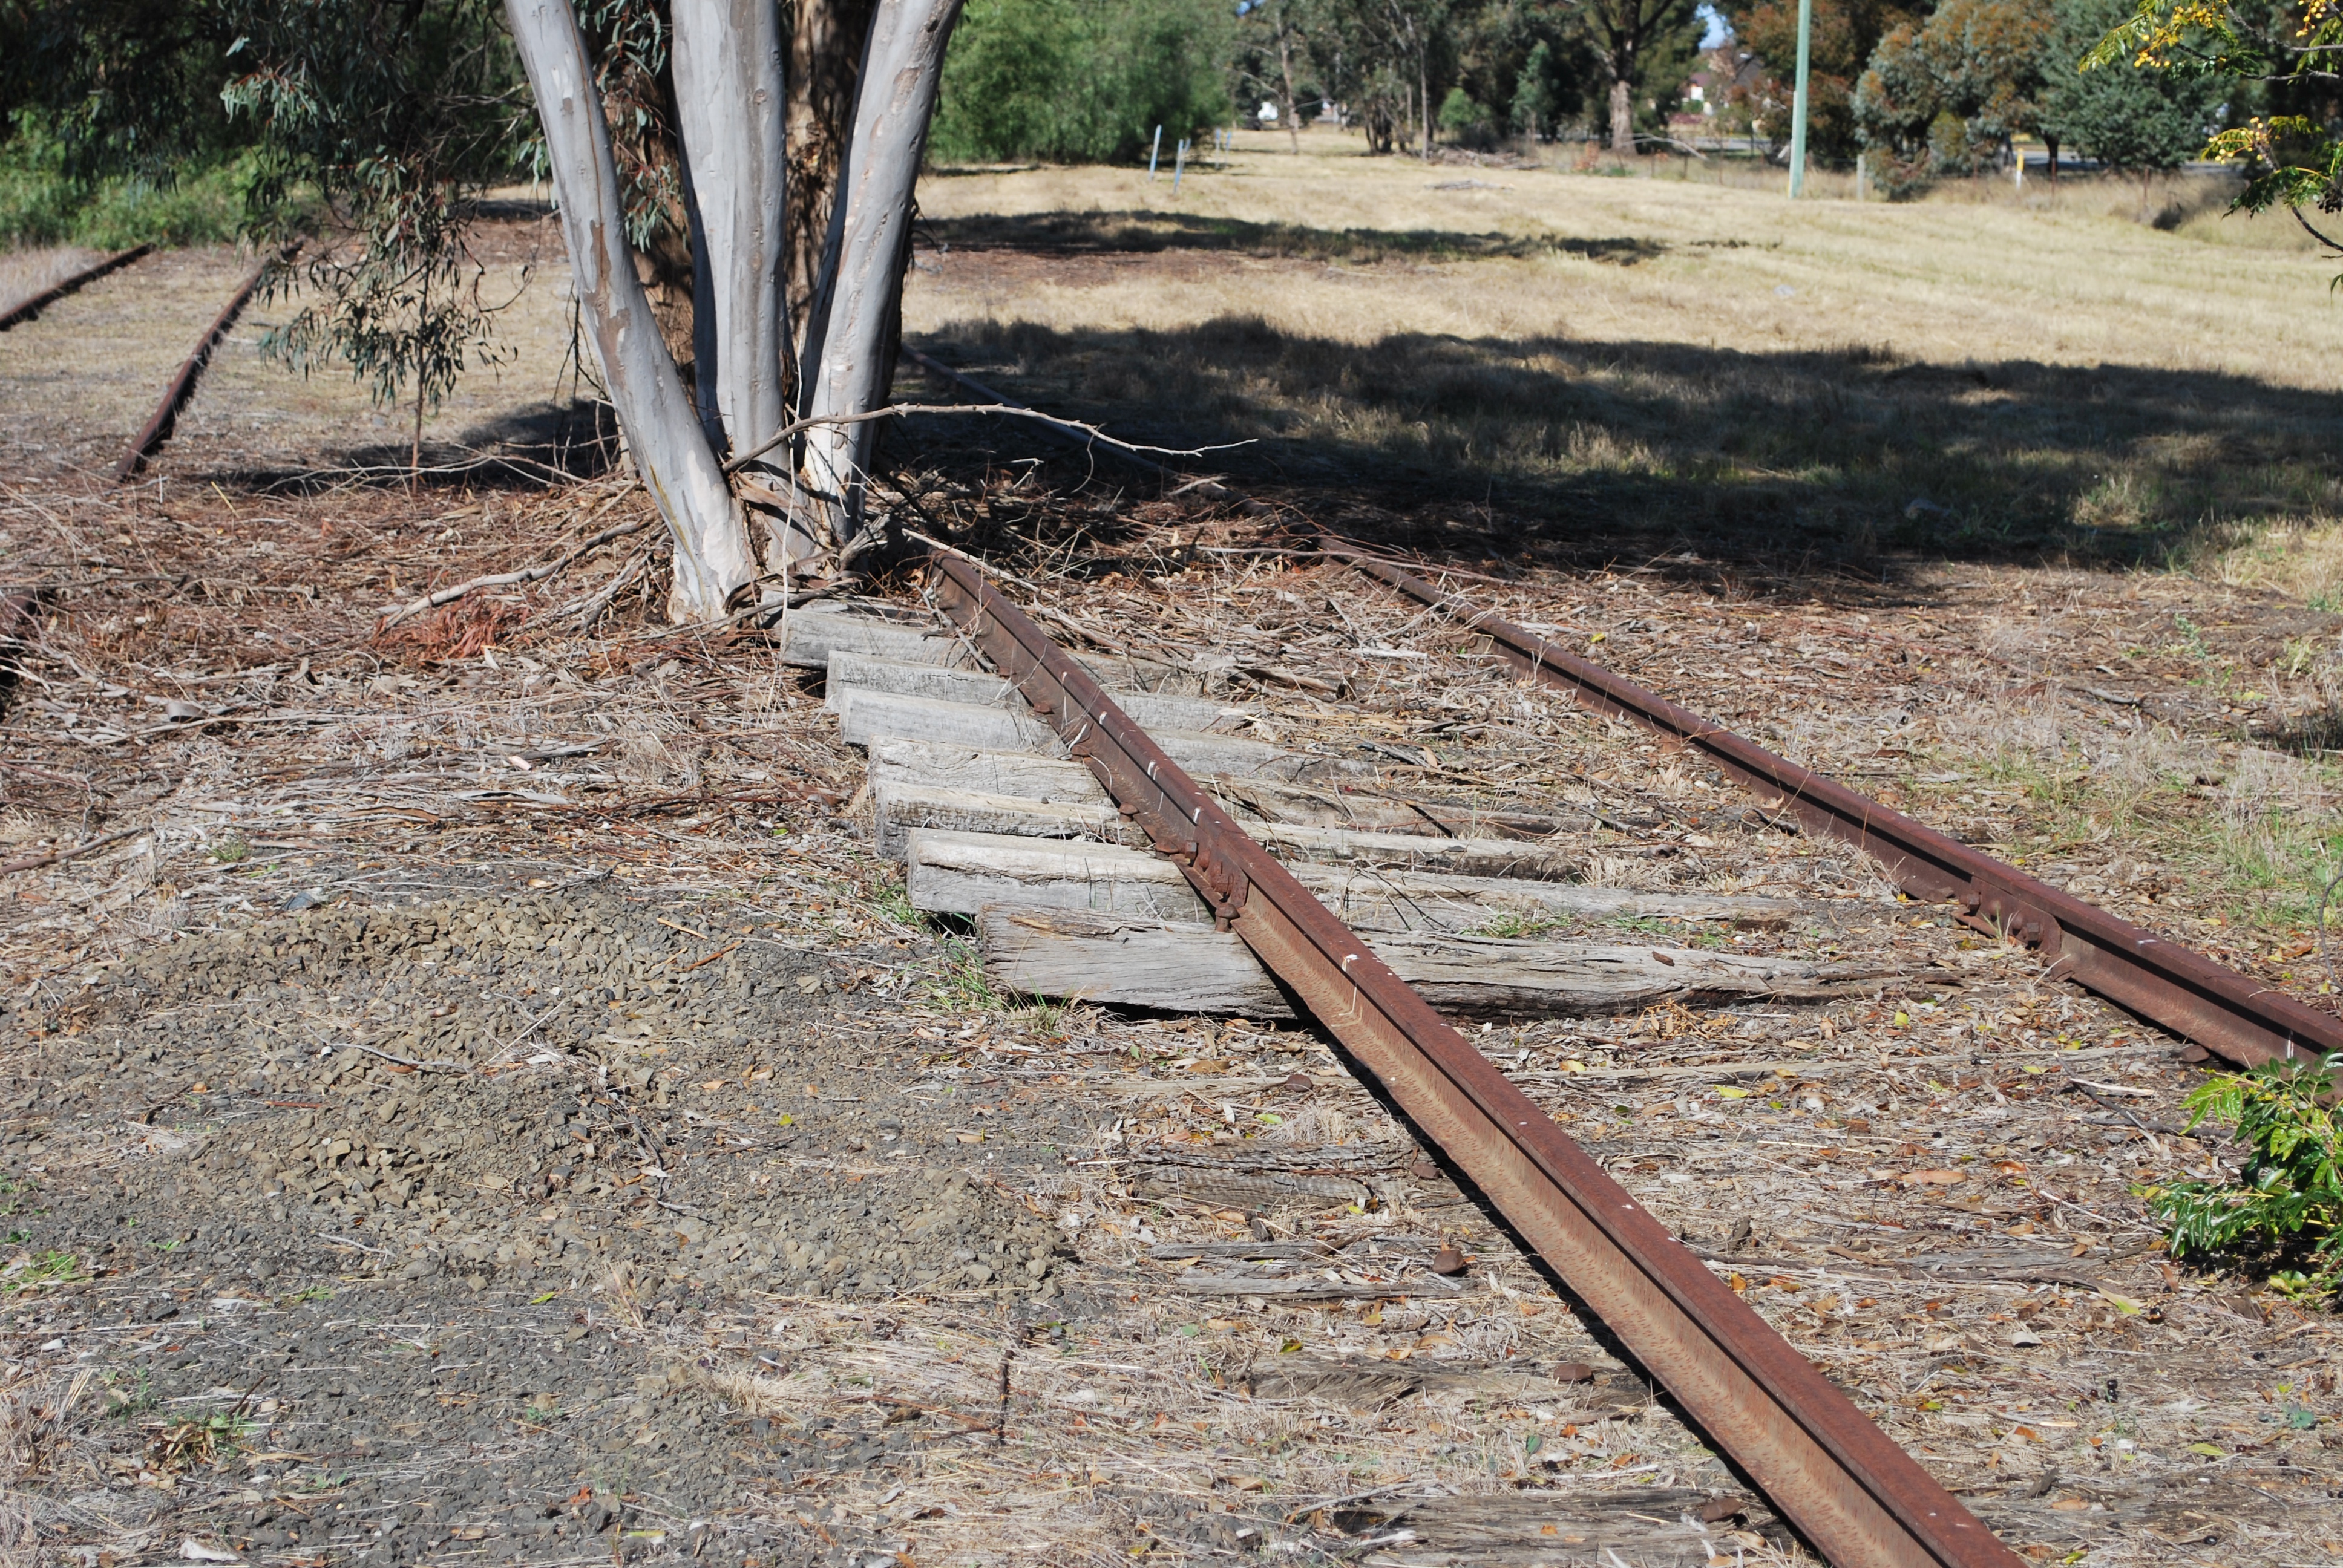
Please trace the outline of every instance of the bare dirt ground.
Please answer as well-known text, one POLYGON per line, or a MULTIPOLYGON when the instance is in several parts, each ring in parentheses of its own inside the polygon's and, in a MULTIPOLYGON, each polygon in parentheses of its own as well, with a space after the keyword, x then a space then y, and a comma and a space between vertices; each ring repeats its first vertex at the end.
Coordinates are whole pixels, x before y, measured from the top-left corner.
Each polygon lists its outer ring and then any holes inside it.
MULTIPOLYGON (((528 591, 475 598, 380 636, 380 616, 426 588, 541 558, 641 508, 613 478, 528 487, 507 467, 436 476, 417 494, 364 473, 401 446, 398 417, 230 353, 155 477, 122 492, 92 482, 236 273, 230 256, 114 277, 1 341, 0 576, 46 588, 0 727, 0 861, 96 847, 7 874, 5 1349, 9 1552, 54 1562, 934 1563, 1242 1560, 1694 1563, 1798 1558, 1780 1524, 1323 1040, 1307 1030, 1028 1005, 992 993, 960 932, 914 916, 861 822, 861 764, 766 634, 701 635, 658 625, 659 559, 638 538, 528 591), (1232 1293, 1213 1245, 1268 1236, 1289 1294, 1232 1293), (1423 1268, 1440 1241, 1473 1259, 1457 1282, 1423 1268), (98 382, 65 376, 78 345, 100 343, 98 382)), ((1863 862, 1770 827, 1700 769, 1495 677, 1463 638, 1294 548, 1328 525, 1483 575, 1471 590, 1671 696, 2145 923, 2331 1007, 2312 921, 2335 822, 2328 768, 2338 618, 2296 593, 2328 520, 2307 502, 2169 570, 1926 532, 1936 513, 1784 483, 1772 505, 1828 546, 1785 545, 1735 506, 1671 518, 1699 475, 1635 458, 1667 485, 1621 491, 1622 447, 1562 446, 1572 472, 1347 454, 1342 474, 1301 480, 1277 454, 1224 459, 1252 505, 1212 505, 1035 456, 998 431, 931 425, 893 445, 903 510, 1034 582, 1093 648, 1170 659, 1287 743, 1371 759, 1407 791, 1587 814, 1587 860, 1617 883, 1794 894, 1798 920, 1668 938, 1846 960, 1898 977, 1833 1000, 1493 1026, 1483 1044, 1802 1350, 2034 1561, 2296 1564, 2340 1558, 2333 1325, 2239 1275, 2174 1266, 2134 1189, 2237 1158, 2220 1139, 2183 1134, 2177 1045, 1883 886, 1863 862)), ((1242 404, 1118 403, 1068 367, 919 315, 914 328, 1008 390, 1202 441, 1258 433, 1242 404)), ((434 430, 437 467, 533 447, 563 347, 549 336, 434 430)), ((984 253, 999 305, 1149 276, 1133 254, 1083 276, 1047 245, 984 253)), ((2305 422, 2269 470, 2316 501, 2318 416, 2278 374, 2261 386, 2305 422)), ((1469 289, 1499 256, 1390 263, 1392 289, 1469 289)), ((1869 376, 1846 360, 1779 390, 1869 376)))

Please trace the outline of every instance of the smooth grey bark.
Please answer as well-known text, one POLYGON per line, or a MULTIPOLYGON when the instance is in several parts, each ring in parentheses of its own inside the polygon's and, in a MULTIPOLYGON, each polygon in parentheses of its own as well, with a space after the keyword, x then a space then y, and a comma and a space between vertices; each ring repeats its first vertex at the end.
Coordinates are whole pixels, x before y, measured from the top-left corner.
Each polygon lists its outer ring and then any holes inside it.
POLYGON ((785 39, 778 0, 674 0, 672 65, 684 158, 698 201, 712 286, 709 300, 695 299, 695 311, 713 307, 716 352, 713 371, 717 407, 730 451, 747 451, 769 437, 787 421, 781 356, 787 323, 782 291, 786 171, 784 57, 785 39))
MULTIPOLYGON (((962 0, 882 0, 871 23, 844 167, 834 203, 822 279, 800 363, 807 380, 805 412, 812 417, 860 414, 875 407, 889 381, 892 327, 910 221, 913 191, 935 106, 946 49, 962 0)), ((800 474, 824 512, 828 547, 844 560, 860 552, 864 474, 874 424, 815 427, 806 434, 800 474)))
POLYGON ((685 395, 674 360, 661 338, 627 239, 610 140, 582 37, 568 0, 506 0, 508 22, 537 102, 583 320, 634 464, 674 538, 674 563, 669 616, 679 622, 722 619, 731 595, 755 576, 741 515, 685 395))

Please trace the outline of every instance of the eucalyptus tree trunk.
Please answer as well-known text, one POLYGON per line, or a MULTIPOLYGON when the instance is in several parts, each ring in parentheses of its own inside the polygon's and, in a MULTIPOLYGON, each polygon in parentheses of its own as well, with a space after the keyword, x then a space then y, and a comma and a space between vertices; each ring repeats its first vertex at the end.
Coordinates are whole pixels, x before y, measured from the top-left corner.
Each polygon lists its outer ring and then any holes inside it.
MULTIPOLYGON (((790 342, 799 341, 807 327, 824 257, 836 185, 850 133, 859 75, 877 0, 793 0, 788 79, 789 186, 786 292, 790 342)), ((791 407, 802 405, 802 388, 791 382, 791 407)))
POLYGON ((580 312, 634 465, 674 538, 674 560, 669 617, 678 622, 722 619, 730 597, 755 575, 740 513, 686 397, 674 359, 659 332, 627 238, 608 131, 580 31, 568 0, 506 0, 508 22, 534 95, 546 142, 580 312))
MULTIPOLYGON (((874 407, 889 385, 902 270, 910 238, 913 191, 939 89, 945 53, 962 0, 880 0, 865 49, 851 135, 834 199, 823 270, 801 357, 806 415, 816 419, 861 414, 874 407)), ((815 426, 806 433, 801 477, 824 515, 828 547, 842 563, 860 553, 864 471, 874 427, 869 424, 815 426)))
POLYGON ((781 350, 787 328, 781 292, 784 237, 785 130, 784 41, 778 0, 674 0, 672 66, 684 158, 698 206, 708 293, 694 298, 695 320, 712 307, 714 363, 699 366, 699 383, 712 386, 728 453, 750 450, 787 422, 781 350))
POLYGON ((1429 95, 1428 55, 1428 40, 1419 39, 1417 43, 1419 85, 1419 104, 1422 113, 1422 133, 1421 156, 1428 163, 1432 157, 1433 143, 1433 118, 1429 95))
POLYGON ((1299 117, 1294 90, 1292 55, 1293 31, 1285 7, 1281 4, 1273 13, 1280 68, 1282 102, 1281 106, 1293 154, 1299 155, 1299 117))

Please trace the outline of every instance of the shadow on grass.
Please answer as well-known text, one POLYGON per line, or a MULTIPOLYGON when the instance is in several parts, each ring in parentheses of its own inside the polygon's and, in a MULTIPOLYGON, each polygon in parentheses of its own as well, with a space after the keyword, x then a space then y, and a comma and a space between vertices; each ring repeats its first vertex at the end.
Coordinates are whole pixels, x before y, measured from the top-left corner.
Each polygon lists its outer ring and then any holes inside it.
POLYGON ((412 471, 410 446, 395 442, 342 449, 322 463, 297 467, 245 467, 206 476, 257 493, 310 494, 353 486, 405 488, 415 483, 426 489, 518 490, 598 477, 614 467, 621 452, 614 412, 608 404, 585 399, 566 404, 547 402, 514 410, 461 431, 452 442, 433 437, 423 442, 421 474, 412 471))
MULTIPOLYGON (((2008 361, 1940 367, 1868 349, 1762 353, 1675 343, 1396 335, 1363 347, 1279 329, 1255 317, 1222 317, 1189 329, 1073 332, 1011 323, 921 346, 1017 397, 1167 447, 1252 440, 1208 462, 1252 487, 1284 486, 1312 519, 1461 562, 1534 552, 1575 559, 1652 559, 1690 553, 1794 575, 1880 577, 1919 558, 2127 567, 2174 565, 2271 522, 2334 516, 2342 489, 2331 460, 2343 440, 2343 400, 2214 371, 2008 361)), ((999 430, 987 437, 1004 452, 1028 437, 999 430)))
MULTIPOLYGON (((1171 251, 1217 252, 1257 257, 1372 263, 1388 260, 1443 261, 1572 256, 1624 266, 1655 258, 1672 247, 1657 239, 1628 236, 1594 238, 1423 230, 1330 229, 1179 213, 1134 210, 1117 212, 1050 212, 924 219, 920 237, 940 246, 967 250, 1011 250, 1039 255, 1151 254, 1171 251)), ((1738 248, 1742 241, 1694 242, 1699 248, 1738 248)))

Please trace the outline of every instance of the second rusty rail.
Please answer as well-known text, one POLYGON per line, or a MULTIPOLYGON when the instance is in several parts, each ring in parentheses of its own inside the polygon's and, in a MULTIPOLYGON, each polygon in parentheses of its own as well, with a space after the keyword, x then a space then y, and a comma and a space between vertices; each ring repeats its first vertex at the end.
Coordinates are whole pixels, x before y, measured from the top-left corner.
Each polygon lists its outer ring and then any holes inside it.
POLYGON ((152 243, 145 243, 117 253, 84 268, 23 300, 0 314, 0 333, 37 317, 48 306, 141 258, 156 249, 152 243))
POLYGON ((940 606, 1098 778, 1119 807, 1182 871, 1226 929, 1233 930, 1451 1159, 1805 1535, 1842 1568, 2019 1568, 2016 1555, 1674 1237, 1587 1153, 1213 802, 1031 618, 998 593, 966 556, 938 548, 929 554, 940 606))
POLYGON ((2053 977, 2066 979, 2241 1067, 2343 1051, 2343 1021, 2176 942, 2161 938, 1775 753, 1395 565, 1330 538, 1321 540, 1326 553, 1490 638, 1497 652, 1525 678, 1561 688, 1591 711, 1632 722, 1695 751, 1753 793, 1763 808, 1794 816, 1805 829, 1855 844, 1881 861, 1899 888, 1916 900, 1957 903, 1967 919, 2051 954, 2053 977))
POLYGON ((218 342, 230 330, 272 268, 290 262, 300 247, 297 241, 256 265, 205 333, 170 381, 156 409, 117 463, 114 475, 116 483, 126 483, 142 470, 148 459, 172 437, 178 415, 191 397, 218 342))

